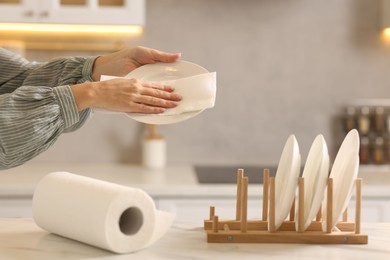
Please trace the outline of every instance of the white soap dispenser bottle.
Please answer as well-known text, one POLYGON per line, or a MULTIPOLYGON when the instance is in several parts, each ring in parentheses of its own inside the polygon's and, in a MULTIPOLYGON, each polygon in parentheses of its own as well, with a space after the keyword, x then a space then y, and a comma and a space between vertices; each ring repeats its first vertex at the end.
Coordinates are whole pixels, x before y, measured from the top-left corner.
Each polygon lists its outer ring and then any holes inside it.
POLYGON ((166 142, 163 136, 157 133, 157 125, 150 124, 146 124, 147 134, 144 138, 142 144, 142 165, 147 168, 152 169, 163 169, 166 165, 166 142))

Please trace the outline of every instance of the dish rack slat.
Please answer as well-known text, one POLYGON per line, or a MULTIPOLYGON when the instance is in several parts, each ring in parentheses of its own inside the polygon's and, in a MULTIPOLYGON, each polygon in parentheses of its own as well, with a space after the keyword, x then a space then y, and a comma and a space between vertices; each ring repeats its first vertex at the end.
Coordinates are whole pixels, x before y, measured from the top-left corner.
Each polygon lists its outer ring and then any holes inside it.
POLYGON ((334 227, 332 227, 333 191, 333 178, 328 178, 327 182, 326 207, 325 211, 326 215, 326 221, 322 219, 322 210, 321 207, 315 219, 310 224, 308 228, 304 231, 304 219, 303 215, 304 203, 304 178, 300 177, 298 181, 298 210, 296 219, 295 217, 295 201, 292 207, 289 220, 284 220, 279 228, 276 231, 275 224, 275 178, 270 176, 269 169, 264 169, 263 174, 263 206, 262 219, 256 220, 247 220, 247 213, 248 187, 248 177, 244 177, 244 169, 238 169, 237 176, 236 220, 222 220, 215 213, 215 207, 210 205, 210 214, 209 219, 204 220, 204 228, 207 233, 207 242, 212 243, 294 243, 317 244, 368 244, 368 235, 361 232, 360 228, 361 214, 361 197, 362 179, 359 178, 355 180, 356 202, 355 222, 348 221, 347 210, 344 211, 342 220, 338 221, 334 227), (323 223, 326 227, 326 231, 322 230, 323 223))

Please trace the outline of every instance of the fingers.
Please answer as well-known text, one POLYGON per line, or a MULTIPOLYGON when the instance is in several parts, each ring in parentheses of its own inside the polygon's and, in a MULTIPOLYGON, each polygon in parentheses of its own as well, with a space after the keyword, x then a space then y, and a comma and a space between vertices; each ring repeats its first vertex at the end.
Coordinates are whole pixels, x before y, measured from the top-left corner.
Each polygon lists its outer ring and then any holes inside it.
POLYGON ((132 79, 135 80, 133 98, 134 105, 133 109, 138 113, 154 114, 163 113, 167 109, 176 107, 179 103, 182 98, 179 94, 173 93, 174 89, 172 86, 162 85, 162 84, 144 81, 132 79))
POLYGON ((170 86, 166 86, 154 83, 143 82, 142 89, 141 87, 137 96, 135 96, 134 101, 140 104, 148 106, 163 108, 172 108, 177 106, 182 97, 175 93, 171 93, 174 89, 170 86))
POLYGON ((132 109, 131 113, 136 113, 153 114, 158 114, 162 113, 166 111, 166 109, 161 107, 156 107, 143 104, 137 103, 135 103, 132 109))
POLYGON ((134 79, 114 79, 106 81, 101 81, 93 85, 93 95, 91 95, 94 99, 93 106, 105 109, 112 111, 116 111, 132 113, 140 113, 155 114, 162 113, 167 109, 176 107, 182 98, 181 96, 174 92, 174 88, 166 85, 134 79))
POLYGON ((142 90, 140 92, 141 94, 146 96, 157 97, 162 99, 175 101, 179 101, 183 98, 181 96, 175 93, 172 93, 175 89, 171 86, 164 85, 156 83, 143 82, 142 84, 143 86, 142 90))
POLYGON ((153 57, 155 61, 164 62, 173 62, 177 60, 181 57, 181 53, 169 53, 156 50, 153 50, 152 48, 151 52, 153 57))
POLYGON ((178 104, 178 102, 174 101, 166 100, 156 97, 141 95, 139 97, 134 100, 136 102, 140 104, 156 107, 167 108, 172 108, 177 106, 178 104))

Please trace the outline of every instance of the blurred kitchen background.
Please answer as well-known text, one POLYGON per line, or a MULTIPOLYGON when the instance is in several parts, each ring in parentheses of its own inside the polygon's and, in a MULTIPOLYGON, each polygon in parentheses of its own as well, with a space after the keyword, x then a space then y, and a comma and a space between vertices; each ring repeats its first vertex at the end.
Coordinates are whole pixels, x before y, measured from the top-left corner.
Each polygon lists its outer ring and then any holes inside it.
MULTIPOLYGON (((299 143, 304 162, 311 144, 317 134, 324 134, 332 159, 348 127, 361 127, 362 115, 372 131, 365 132, 369 153, 382 142, 383 160, 379 162, 371 157, 366 163, 388 163, 386 158, 388 123, 387 117, 390 94, 390 41, 384 37, 382 20, 385 7, 377 0, 145 0, 144 9, 139 8, 143 25, 142 32, 138 33, 108 37, 104 34, 90 37, 86 35, 62 36, 54 33, 41 37, 35 32, 19 34, 7 31, 0 31, 0 40, 2 45, 20 53, 30 60, 43 61, 58 57, 79 55, 86 56, 100 55, 127 46, 141 45, 165 51, 182 52, 182 59, 196 63, 217 73, 217 99, 215 108, 205 111, 198 116, 185 122, 158 127, 167 140, 168 154, 168 164, 239 165, 277 164, 284 144, 290 134, 295 134, 299 143), (373 121, 378 113, 382 115, 383 127, 374 131, 373 121)), ((73 133, 63 135, 51 149, 33 160, 35 162, 73 163, 82 162, 141 163, 141 141, 145 133, 145 126, 121 114, 107 114, 96 112, 93 118, 81 129, 73 133)), ((13 0, 0 0, 0 10, 6 11, 1 5, 22 5, 23 1, 13 0)), ((112 16, 108 15, 99 22, 110 23, 112 16)), ((64 23, 72 19, 72 15, 64 15, 64 23)), ((85 19, 90 18, 90 12, 84 12, 85 19)), ((76 6, 86 2, 74 0, 76 6)))

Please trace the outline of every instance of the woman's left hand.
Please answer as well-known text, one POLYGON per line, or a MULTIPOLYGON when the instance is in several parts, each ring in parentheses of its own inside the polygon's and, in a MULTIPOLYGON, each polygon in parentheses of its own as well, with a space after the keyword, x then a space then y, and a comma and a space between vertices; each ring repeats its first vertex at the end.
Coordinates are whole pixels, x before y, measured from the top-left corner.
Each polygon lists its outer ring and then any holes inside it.
POLYGON ((131 48, 126 48, 122 50, 109 54, 98 57, 95 61, 93 68, 92 77, 94 81, 99 81, 101 76, 101 75, 120 76, 124 76, 133 70, 143 65, 148 64, 152 64, 158 62, 174 62, 180 58, 181 54, 179 53, 169 53, 156 50, 144 47, 135 47, 131 48))

